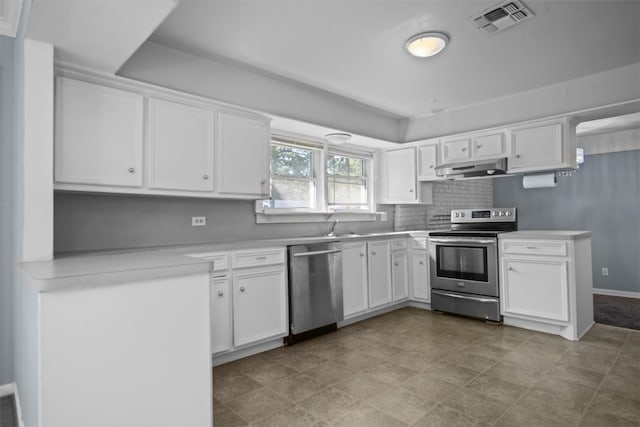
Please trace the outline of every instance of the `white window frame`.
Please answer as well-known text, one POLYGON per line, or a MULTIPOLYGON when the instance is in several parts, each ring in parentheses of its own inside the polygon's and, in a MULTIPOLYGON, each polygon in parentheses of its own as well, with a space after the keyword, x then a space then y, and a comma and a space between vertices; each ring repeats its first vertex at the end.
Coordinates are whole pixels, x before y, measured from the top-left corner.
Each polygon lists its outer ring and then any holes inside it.
POLYGON ((264 208, 262 200, 255 201, 256 223, 326 222, 338 219, 344 222, 355 221, 374 221, 378 219, 378 215, 375 211, 375 190, 374 185, 375 150, 364 150, 359 147, 334 146, 322 140, 310 137, 273 130, 272 139, 273 143, 314 150, 313 164, 316 192, 316 204, 315 209, 305 208, 264 208), (334 210, 329 208, 326 195, 328 186, 327 173, 327 162, 329 154, 334 154, 360 158, 366 160, 366 173, 368 210, 334 210))

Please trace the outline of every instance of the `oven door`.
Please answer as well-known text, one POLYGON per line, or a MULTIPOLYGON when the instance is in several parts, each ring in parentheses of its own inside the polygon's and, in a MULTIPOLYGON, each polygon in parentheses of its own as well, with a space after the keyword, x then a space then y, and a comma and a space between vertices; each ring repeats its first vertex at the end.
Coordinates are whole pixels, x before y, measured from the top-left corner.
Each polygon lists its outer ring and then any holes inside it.
POLYGON ((429 237, 430 270, 431 288, 489 296, 499 296, 497 274, 497 238, 463 236, 429 237))

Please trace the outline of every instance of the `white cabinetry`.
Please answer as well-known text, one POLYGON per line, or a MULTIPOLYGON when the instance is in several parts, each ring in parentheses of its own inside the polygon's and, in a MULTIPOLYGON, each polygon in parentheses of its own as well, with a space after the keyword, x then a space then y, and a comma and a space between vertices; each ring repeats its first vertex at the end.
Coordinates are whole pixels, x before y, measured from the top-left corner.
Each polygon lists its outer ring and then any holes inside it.
POLYGON ((393 301, 399 301, 407 299, 409 295, 408 265, 407 244, 407 239, 395 239, 391 241, 392 252, 391 259, 392 280, 393 290, 393 301))
POLYGON ((364 242, 354 242, 352 243, 342 243, 342 250, 343 280, 343 299, 344 319, 348 318, 366 311, 369 307, 368 302, 367 254, 367 244, 364 242))
POLYGON ((214 124, 215 116, 213 111, 208 110, 189 105, 152 98, 149 101, 148 125, 149 133, 149 188, 174 190, 213 191, 213 162, 214 124))
POLYGON ((501 259, 500 264, 500 280, 501 310, 506 324, 559 334, 568 339, 577 340, 584 334, 593 323, 591 264, 590 240, 588 237, 577 239, 536 239, 508 238, 500 238, 501 259))
POLYGON ((217 169, 218 193, 225 194, 252 196, 256 198, 269 197, 269 164, 270 132, 269 121, 224 113, 220 113, 218 126, 217 169))
POLYGON ((506 147, 504 141, 504 131, 500 130, 494 132, 479 134, 464 135, 442 140, 442 163, 446 164, 455 163, 461 163, 472 160, 481 159, 494 159, 506 156, 506 147))
POLYGON ((412 299, 424 302, 430 302, 430 284, 429 269, 428 254, 426 238, 411 238, 411 281, 411 297, 412 299))
POLYGON ((523 172, 532 172, 563 169, 576 169, 576 151, 575 128, 568 118, 560 119, 528 124, 521 126, 509 128, 509 134, 511 149, 511 154, 508 164, 508 172, 512 173, 523 172))
POLYGON ((56 88, 55 155, 55 181, 60 183, 132 187, 142 187, 143 115, 144 97, 139 94, 71 79, 58 77, 56 88))
POLYGON ((404 203, 408 204, 415 203, 432 203, 431 184, 418 182, 416 166, 416 147, 407 148, 388 150, 382 153, 382 158, 383 180, 379 184, 381 190, 379 203, 404 203))
POLYGON ((390 243, 387 239, 382 241, 371 241, 367 243, 368 255, 369 298, 369 308, 375 308, 392 302, 393 294, 390 267, 390 243))
POLYGON ((212 276, 211 287, 211 350, 212 354, 228 351, 232 347, 231 336, 231 300, 230 285, 228 275, 212 276))
POLYGON ((433 141, 433 142, 417 146, 418 154, 418 181, 432 181, 442 179, 436 175, 436 167, 439 163, 438 159, 439 149, 438 141, 433 141))

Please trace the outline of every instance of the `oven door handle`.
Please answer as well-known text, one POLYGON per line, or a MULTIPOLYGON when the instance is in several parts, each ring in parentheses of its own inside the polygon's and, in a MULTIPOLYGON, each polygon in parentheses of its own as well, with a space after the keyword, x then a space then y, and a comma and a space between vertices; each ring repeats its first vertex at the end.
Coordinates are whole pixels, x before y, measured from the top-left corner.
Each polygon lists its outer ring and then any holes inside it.
POLYGON ((496 241, 492 239, 461 239, 453 238, 455 239, 443 238, 429 238, 430 242, 438 243, 455 244, 476 244, 495 245, 496 241))
POLYGON ((463 296, 458 294, 436 290, 432 290, 432 293, 435 294, 443 296, 461 299, 471 300, 481 302, 496 302, 497 300, 498 299, 492 298, 484 298, 465 295, 463 296))

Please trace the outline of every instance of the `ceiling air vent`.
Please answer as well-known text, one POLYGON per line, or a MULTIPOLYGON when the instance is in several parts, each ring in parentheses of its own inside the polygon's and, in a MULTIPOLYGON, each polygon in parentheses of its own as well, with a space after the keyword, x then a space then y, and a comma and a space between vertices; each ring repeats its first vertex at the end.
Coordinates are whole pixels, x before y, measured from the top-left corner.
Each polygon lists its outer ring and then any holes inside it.
POLYGON ((471 18, 479 29, 482 29, 491 34, 499 32, 529 19, 535 15, 520 1, 513 0, 509 0, 499 4, 483 11, 478 15, 471 18))

